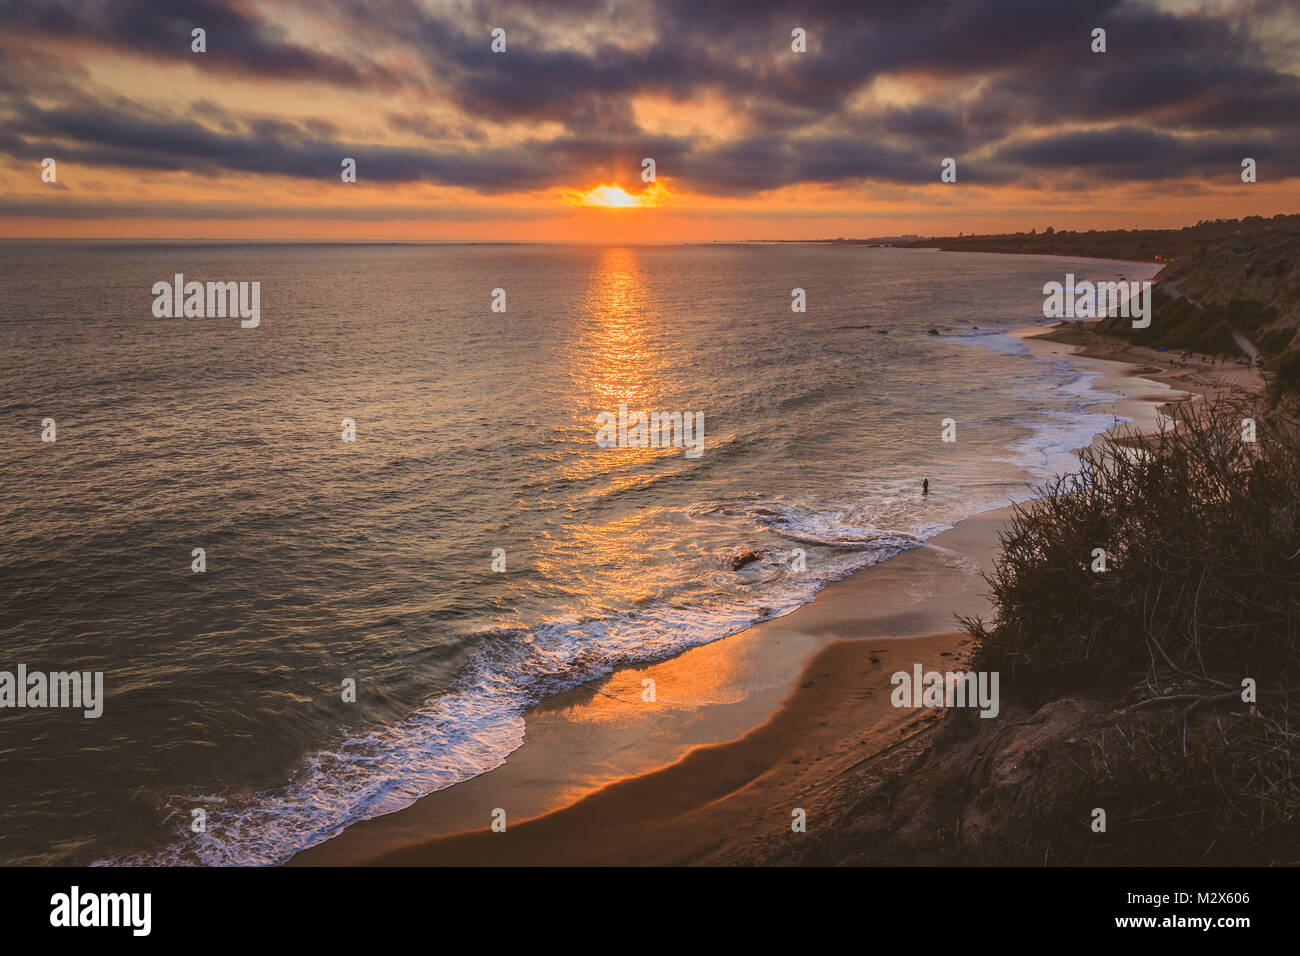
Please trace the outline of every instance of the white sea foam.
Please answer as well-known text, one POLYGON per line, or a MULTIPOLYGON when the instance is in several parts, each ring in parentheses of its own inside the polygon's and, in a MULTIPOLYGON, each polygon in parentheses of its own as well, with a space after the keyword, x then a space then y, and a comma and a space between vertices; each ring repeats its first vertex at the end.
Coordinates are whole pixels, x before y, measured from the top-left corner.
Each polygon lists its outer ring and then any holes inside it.
MULTIPOLYGON (((914 535, 835 526, 827 515, 758 508, 734 514, 777 526, 794 541, 832 544, 839 552, 818 563, 816 574, 784 574, 750 601, 721 600, 685 608, 663 604, 601 620, 554 621, 525 632, 507 631, 485 636, 468 672, 449 690, 431 699, 405 719, 352 737, 308 757, 289 785, 238 799, 191 793, 171 800, 171 821, 182 832, 189 826, 191 809, 201 805, 208 818, 204 834, 184 833, 161 853, 98 861, 110 865, 274 865, 333 836, 352 823, 394 812, 429 794, 497 768, 523 742, 525 710, 540 701, 628 665, 658 660, 741 631, 756 622, 781 616, 810 601, 826 584, 923 543, 914 535)), ((785 567, 785 555, 770 556, 769 565, 785 567)))

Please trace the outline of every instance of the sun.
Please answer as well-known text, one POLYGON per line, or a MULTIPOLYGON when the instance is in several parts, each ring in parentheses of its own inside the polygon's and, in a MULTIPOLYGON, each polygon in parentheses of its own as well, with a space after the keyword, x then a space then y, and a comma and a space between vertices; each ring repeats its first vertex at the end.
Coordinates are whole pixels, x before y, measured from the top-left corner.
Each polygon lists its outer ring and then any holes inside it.
POLYGON ((571 204, 583 206, 611 208, 639 208, 659 206, 663 193, 657 181, 641 192, 634 194, 628 192, 618 184, 601 184, 585 192, 575 192, 568 195, 567 199, 571 204))
POLYGON ((617 186, 601 185, 590 191, 586 197, 590 205, 598 205, 610 207, 631 207, 640 205, 640 199, 626 192, 623 188, 617 186))

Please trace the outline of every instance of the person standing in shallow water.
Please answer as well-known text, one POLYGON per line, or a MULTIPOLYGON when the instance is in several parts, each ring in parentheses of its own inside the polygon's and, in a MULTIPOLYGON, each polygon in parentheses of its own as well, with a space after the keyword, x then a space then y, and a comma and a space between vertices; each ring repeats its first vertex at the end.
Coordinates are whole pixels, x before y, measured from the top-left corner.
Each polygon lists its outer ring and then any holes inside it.
POLYGON ((923 497, 928 495, 928 487, 929 485, 928 478, 924 478, 922 486, 922 493, 923 497))

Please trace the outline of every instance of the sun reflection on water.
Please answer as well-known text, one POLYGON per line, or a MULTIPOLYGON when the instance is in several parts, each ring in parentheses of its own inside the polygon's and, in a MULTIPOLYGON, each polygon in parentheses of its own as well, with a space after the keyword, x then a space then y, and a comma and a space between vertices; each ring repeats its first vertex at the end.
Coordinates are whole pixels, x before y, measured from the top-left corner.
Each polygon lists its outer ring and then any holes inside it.
POLYGON ((650 304, 638 251, 625 247, 607 248, 596 265, 579 322, 578 339, 575 345, 575 376, 580 398, 587 400, 593 410, 613 410, 620 402, 638 407, 650 399, 653 380, 664 369, 656 349, 652 349, 645 315, 650 304))

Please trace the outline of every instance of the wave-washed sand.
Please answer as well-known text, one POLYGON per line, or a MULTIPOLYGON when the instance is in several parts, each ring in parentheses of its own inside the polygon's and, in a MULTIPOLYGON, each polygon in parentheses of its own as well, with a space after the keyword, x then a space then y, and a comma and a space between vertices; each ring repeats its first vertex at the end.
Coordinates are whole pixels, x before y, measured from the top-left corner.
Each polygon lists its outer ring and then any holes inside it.
MULTIPOLYGON (((813 602, 783 617, 656 664, 630 668, 544 703, 526 715, 527 737, 501 768, 421 800, 403 811, 354 825, 339 836, 295 857, 297 865, 647 865, 784 862, 806 835, 792 831, 793 812, 802 809, 813 832, 820 815, 851 798, 835 780, 853 770, 855 784, 900 770, 925 748, 938 711, 893 708, 889 675, 919 663, 926 670, 958 670, 965 638, 953 615, 988 615, 982 571, 990 567, 1009 508, 969 518, 924 545, 826 587, 813 602), (654 679, 655 702, 642 701, 643 680, 654 679), (505 832, 490 829, 496 811, 505 811, 505 832)), ((1210 376, 1177 372, 1178 389, 1160 379, 1174 370, 1137 374, 1137 367, 1033 332, 1021 333, 1034 355, 1068 357, 1082 371, 1098 374, 1092 388, 1122 396, 1089 409, 1130 419, 1132 428, 1148 432, 1158 427, 1164 403, 1216 389, 1210 376)))

